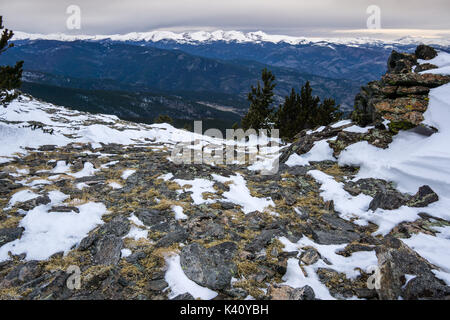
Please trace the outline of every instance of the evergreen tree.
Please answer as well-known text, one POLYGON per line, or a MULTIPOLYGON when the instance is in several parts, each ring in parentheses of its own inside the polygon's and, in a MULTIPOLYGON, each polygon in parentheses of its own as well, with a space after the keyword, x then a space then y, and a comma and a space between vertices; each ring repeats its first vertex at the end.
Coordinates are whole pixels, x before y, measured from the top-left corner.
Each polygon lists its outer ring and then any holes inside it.
POLYGON ((279 106, 275 118, 275 128, 279 129, 280 137, 289 137, 298 130, 297 126, 299 121, 301 108, 300 107, 300 98, 299 94, 295 92, 294 88, 292 88, 290 96, 287 96, 283 105, 279 106))
POLYGON ((324 100, 319 107, 318 112, 316 118, 316 122, 315 126, 322 125, 327 125, 331 123, 341 119, 343 114, 340 110, 339 105, 336 105, 335 101, 336 100, 328 98, 330 99, 324 99, 324 100))
MULTIPOLYGON (((10 102, 16 98, 20 93, 13 89, 20 88, 21 84, 23 61, 18 61, 14 67, 8 66, 0 66, 0 104, 6 107, 10 102)), ((13 47, 13 43, 8 43, 14 34, 12 30, 4 29, 3 23, 2 16, 0 16, 0 30, 4 30, 0 38, 0 54, 13 47)))
POLYGON ((280 106, 276 114, 275 125, 280 131, 280 137, 287 139, 291 139, 302 130, 314 128, 318 126, 327 125, 341 118, 342 114, 339 110, 339 106, 336 106, 334 99, 326 99, 320 104, 320 98, 312 95, 312 89, 309 82, 307 82, 301 89, 300 94, 296 93, 294 89, 292 89, 291 94, 285 98, 284 104, 280 106))
POLYGON ((270 105, 273 103, 274 89, 276 85, 274 82, 275 80, 275 76, 265 68, 262 72, 262 81, 263 85, 258 81, 257 87, 252 86, 251 91, 248 95, 248 99, 250 103, 250 107, 248 113, 242 118, 242 126, 244 130, 253 129, 270 129, 271 123, 273 120, 273 109, 270 105))
POLYGON ((166 123, 171 124, 173 123, 173 119, 170 116, 166 115, 159 115, 158 117, 154 119, 154 123, 166 123))

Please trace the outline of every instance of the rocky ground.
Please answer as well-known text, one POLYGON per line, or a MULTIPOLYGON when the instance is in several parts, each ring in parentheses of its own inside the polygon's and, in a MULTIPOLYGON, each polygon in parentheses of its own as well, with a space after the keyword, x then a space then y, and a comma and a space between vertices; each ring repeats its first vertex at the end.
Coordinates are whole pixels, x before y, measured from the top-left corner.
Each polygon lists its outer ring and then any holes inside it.
POLYGON ((41 109, 52 120, 52 124, 27 120, 1 120, 6 125, 29 126, 50 136, 70 122, 72 133, 65 132, 63 136, 73 142, 51 145, 35 145, 5 159, 0 165, 0 299, 289 299, 300 300, 323 299, 449 299, 450 288, 436 270, 444 271, 407 246, 404 240, 418 234, 435 237, 440 230, 450 227, 450 221, 434 216, 426 211, 429 206, 439 201, 439 195, 427 184, 412 194, 399 191, 393 182, 375 178, 356 179, 360 167, 339 165, 337 158, 349 145, 364 141, 378 148, 388 148, 399 130, 412 129, 430 136, 437 129, 420 124, 427 107, 429 90, 450 82, 450 77, 430 74, 423 75, 412 71, 434 68, 417 60, 434 58, 434 52, 423 48, 414 56, 394 53, 389 62, 389 72, 381 81, 371 83, 357 96, 354 122, 344 121, 335 125, 299 133, 295 142, 282 149, 279 171, 271 175, 260 175, 244 163, 232 165, 177 164, 171 159, 173 146, 165 141, 147 138, 125 143, 93 143, 79 140, 83 126, 104 125, 119 131, 135 126, 122 121, 89 117, 74 126, 73 120, 83 114, 66 111, 59 113, 49 106, 41 109), (372 222, 364 224, 343 215, 340 207, 323 195, 323 181, 318 178, 321 173, 340 184, 351 197, 369 199, 367 211, 421 208, 417 219, 407 219, 385 233, 377 233, 379 226, 372 222), (99 215, 98 223, 64 238, 61 224, 51 227, 61 217, 68 218, 61 223, 89 214, 99 215), (293 155, 301 156, 309 153, 318 141, 326 141, 335 157, 299 165, 289 164, 293 155), (72 280, 71 265, 80 269, 80 287, 74 289, 67 285, 72 280), (33 215, 41 224, 37 231, 31 228, 33 215), (60 243, 53 245, 41 239, 60 239, 60 243), (367 127, 349 131, 356 123, 367 127))

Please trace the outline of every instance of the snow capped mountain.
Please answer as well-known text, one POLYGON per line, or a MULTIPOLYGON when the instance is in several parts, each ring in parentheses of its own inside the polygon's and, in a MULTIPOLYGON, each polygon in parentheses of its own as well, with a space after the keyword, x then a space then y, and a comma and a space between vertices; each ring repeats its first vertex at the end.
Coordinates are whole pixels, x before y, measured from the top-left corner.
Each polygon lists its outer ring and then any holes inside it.
POLYGON ((376 45, 390 45, 397 44, 406 45, 419 43, 445 45, 450 45, 450 40, 446 39, 440 39, 416 37, 403 37, 397 40, 382 40, 368 37, 352 38, 330 38, 308 37, 298 37, 283 35, 276 35, 268 34, 262 31, 251 32, 231 31, 218 30, 213 32, 203 31, 177 33, 168 31, 135 32, 124 34, 102 35, 70 35, 61 33, 47 34, 35 34, 16 31, 13 40, 46 40, 69 41, 83 40, 98 41, 104 40, 121 41, 143 41, 148 42, 171 41, 186 44, 194 44, 215 42, 219 41, 243 43, 275 43, 273 44, 285 43, 293 45, 306 44, 314 44, 319 45, 336 44, 354 46, 367 44, 376 45))

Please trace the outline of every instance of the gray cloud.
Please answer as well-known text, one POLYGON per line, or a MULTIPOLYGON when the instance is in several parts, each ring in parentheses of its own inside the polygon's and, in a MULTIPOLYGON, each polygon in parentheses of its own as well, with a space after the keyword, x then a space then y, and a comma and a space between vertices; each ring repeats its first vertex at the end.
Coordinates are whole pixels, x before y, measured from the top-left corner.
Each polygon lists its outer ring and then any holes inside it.
POLYGON ((94 34, 105 34, 147 31, 157 29, 178 31, 183 30, 216 29, 252 31, 261 30, 270 33, 280 33, 294 35, 321 35, 328 34, 334 30, 365 29, 367 17, 366 8, 373 3, 381 8, 382 27, 392 29, 450 29, 450 20, 447 15, 450 10, 450 0, 402 0, 398 1, 386 0, 317 0, 313 1, 287 0, 124 0, 77 0, 0 0, 0 11, 4 18, 6 26, 14 30, 36 33, 51 33, 56 32, 94 34), (82 15, 82 29, 75 32, 66 29, 66 8, 72 4, 80 6, 82 15))

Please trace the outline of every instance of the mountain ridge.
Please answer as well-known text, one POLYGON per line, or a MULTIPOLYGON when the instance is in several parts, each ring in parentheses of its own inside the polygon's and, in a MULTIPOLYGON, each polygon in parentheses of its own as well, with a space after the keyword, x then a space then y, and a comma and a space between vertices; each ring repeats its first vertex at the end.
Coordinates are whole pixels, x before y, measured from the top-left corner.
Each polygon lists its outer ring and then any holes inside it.
POLYGON ((293 45, 314 43, 318 45, 327 43, 334 44, 356 45, 367 44, 385 45, 400 44, 404 45, 421 43, 441 45, 450 45, 450 39, 442 39, 408 36, 393 40, 384 40, 367 37, 330 38, 320 37, 299 37, 294 36, 269 34, 262 31, 249 32, 216 30, 211 32, 207 31, 183 32, 179 33, 167 31, 134 32, 123 34, 99 35, 75 35, 60 33, 45 34, 29 33, 16 31, 13 40, 50 40, 69 41, 86 40, 99 41, 103 40, 120 41, 142 41, 151 42, 168 41, 172 40, 181 43, 200 43, 220 41, 241 43, 250 42, 259 43, 264 42, 268 42, 277 44, 283 42, 293 45))

